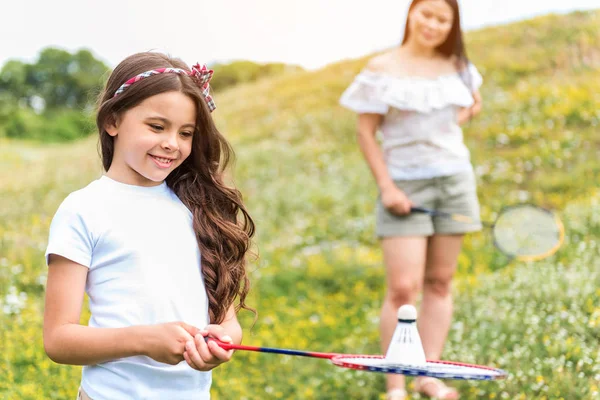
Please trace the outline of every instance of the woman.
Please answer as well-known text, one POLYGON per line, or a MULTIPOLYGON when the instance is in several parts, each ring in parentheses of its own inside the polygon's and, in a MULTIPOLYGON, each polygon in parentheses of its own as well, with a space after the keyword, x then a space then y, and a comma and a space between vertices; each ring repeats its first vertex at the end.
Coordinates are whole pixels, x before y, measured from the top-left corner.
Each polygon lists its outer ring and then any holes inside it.
MULTIPOLYGON (((358 143, 380 190, 376 214, 378 236, 381 240, 386 270, 387 290, 382 308, 380 325, 382 350, 385 354, 395 328, 397 309, 404 304, 415 304, 421 291, 422 298, 419 316, 419 330, 427 359, 435 360, 440 358, 450 328, 452 312, 451 281, 456 269, 464 234, 481 229, 480 223, 467 224, 410 212, 412 204, 467 215, 479 221, 479 209, 474 172, 460 126, 478 114, 481 108, 481 98, 478 89, 483 81, 475 66, 468 61, 463 42, 457 0, 414 0, 409 7, 403 42, 400 46, 372 59, 342 96, 340 104, 358 113, 358 143), (382 132, 382 146, 377 145, 376 134, 378 130, 382 132)), ((416 378, 415 389, 422 394, 439 399, 458 399, 458 391, 433 378, 416 378)), ((404 376, 390 374, 387 379, 387 399, 394 400, 406 399, 404 376)))

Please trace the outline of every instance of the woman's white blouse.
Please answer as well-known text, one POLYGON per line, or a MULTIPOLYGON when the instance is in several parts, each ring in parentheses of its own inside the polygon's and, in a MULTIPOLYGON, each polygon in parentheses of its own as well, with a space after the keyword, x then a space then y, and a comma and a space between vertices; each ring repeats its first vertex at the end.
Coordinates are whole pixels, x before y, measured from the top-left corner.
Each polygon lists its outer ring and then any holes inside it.
POLYGON ((382 146, 386 163, 391 177, 395 180, 424 179, 455 174, 472 169, 469 152, 464 143, 462 130, 457 121, 457 113, 460 108, 473 106, 472 92, 478 89, 482 83, 482 78, 474 65, 470 63, 463 77, 457 73, 445 75, 435 78, 411 77, 396 77, 366 70, 361 72, 343 94, 340 100, 341 105, 358 113, 372 113, 385 115, 379 128, 382 134, 382 146))

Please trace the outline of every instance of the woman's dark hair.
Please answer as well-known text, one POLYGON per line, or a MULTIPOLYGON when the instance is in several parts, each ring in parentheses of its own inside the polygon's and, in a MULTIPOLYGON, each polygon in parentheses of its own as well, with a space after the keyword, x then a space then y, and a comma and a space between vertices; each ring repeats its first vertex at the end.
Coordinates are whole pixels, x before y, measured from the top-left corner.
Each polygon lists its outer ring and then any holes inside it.
POLYGON ((101 156, 104 169, 109 170, 114 152, 114 138, 107 133, 105 128, 108 124, 116 122, 121 115, 151 96, 170 91, 178 91, 192 99, 196 107, 196 123, 190 156, 167 177, 166 183, 193 214, 193 225, 201 255, 201 267, 209 303, 209 315, 211 323, 221 323, 230 307, 239 296, 239 302, 235 310, 242 308, 254 311, 244 303, 249 290, 249 279, 246 272, 246 255, 250 248, 255 228, 252 220, 245 208, 239 190, 226 186, 223 178, 226 167, 233 158, 233 151, 229 144, 216 128, 205 100, 198 85, 190 76, 172 73, 164 73, 140 80, 114 98, 115 91, 129 79, 143 72, 160 68, 178 68, 191 70, 182 60, 154 52, 145 52, 132 55, 124 60, 113 70, 99 99, 96 122, 100 137, 101 156))

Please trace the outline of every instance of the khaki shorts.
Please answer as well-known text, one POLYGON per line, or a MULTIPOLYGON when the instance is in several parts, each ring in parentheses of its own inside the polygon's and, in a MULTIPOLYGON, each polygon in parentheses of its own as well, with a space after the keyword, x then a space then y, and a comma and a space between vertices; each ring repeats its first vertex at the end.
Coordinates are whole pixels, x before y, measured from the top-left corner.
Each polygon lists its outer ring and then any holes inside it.
MULTIPOLYGON (((473 171, 453 175, 428 179, 395 181, 396 186, 404 192, 414 205, 445 212, 466 215, 479 222, 480 217, 475 178, 473 171)), ((401 216, 392 213, 384 207, 379 196, 376 208, 376 233, 379 238, 398 236, 430 236, 436 234, 461 234, 481 230, 482 226, 478 223, 468 224, 441 217, 434 217, 421 213, 413 213, 401 216)))

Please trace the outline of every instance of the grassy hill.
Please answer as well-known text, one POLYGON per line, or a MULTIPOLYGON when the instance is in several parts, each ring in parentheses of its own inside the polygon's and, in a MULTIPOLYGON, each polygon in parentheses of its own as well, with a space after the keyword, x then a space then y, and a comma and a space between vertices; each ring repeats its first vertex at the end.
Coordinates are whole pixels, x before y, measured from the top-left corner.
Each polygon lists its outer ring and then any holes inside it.
MULTIPOLYGON (((600 138, 597 132, 600 121, 600 11, 545 17, 469 33, 467 39, 469 54, 484 76, 482 115, 466 127, 465 135, 477 172, 483 217, 490 218, 504 205, 527 200, 556 209, 567 227, 567 242, 553 258, 537 263, 510 263, 496 252, 485 232, 469 236, 466 242, 456 286, 456 314, 444 359, 495 365, 512 373, 506 381, 490 383, 457 383, 466 399, 590 399, 599 397, 600 363, 600 247, 600 138)), ((233 143, 238 156, 234 179, 242 190, 258 228, 257 245, 260 259, 251 265, 254 285, 250 303, 260 311, 254 327, 251 313, 240 314, 247 344, 342 352, 379 354, 377 326, 384 282, 381 254, 373 232, 375 187, 355 141, 355 115, 336 105, 340 95, 367 59, 344 61, 313 72, 301 72, 245 85, 215 95, 218 103, 217 124, 233 143)), ((80 368, 54 365, 43 353, 41 333, 45 272, 43 258, 49 222, 63 197, 101 174, 94 138, 73 144, 46 146, 16 142, 0 142, 0 341, 0 399, 67 399, 75 397, 80 368)), ((327 361, 237 352, 234 361, 214 371, 214 397, 218 399, 379 399, 383 390, 383 375, 348 371, 329 365, 327 361)))

